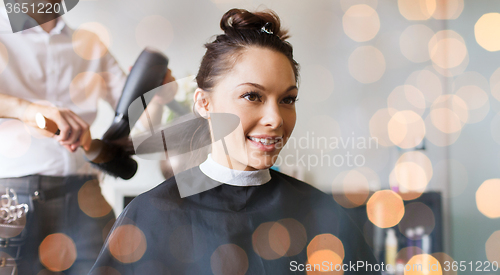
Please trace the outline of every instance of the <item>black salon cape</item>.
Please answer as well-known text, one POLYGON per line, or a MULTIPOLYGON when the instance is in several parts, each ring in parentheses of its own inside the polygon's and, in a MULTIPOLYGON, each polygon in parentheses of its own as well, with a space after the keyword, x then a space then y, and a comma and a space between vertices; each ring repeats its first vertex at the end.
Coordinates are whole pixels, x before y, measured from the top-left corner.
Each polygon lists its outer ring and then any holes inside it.
MULTIPOLYGON (((305 227, 307 235, 307 244, 318 234, 329 233, 339 238, 344 246, 345 256, 343 263, 353 263, 360 261, 377 264, 375 259, 359 230, 341 207, 328 195, 303 182, 279 172, 270 169, 271 180, 263 185, 242 187, 223 184, 204 192, 186 197, 181 199, 174 176, 151 190, 138 196, 127 206, 114 224, 112 231, 122 225, 133 224, 143 232, 146 242, 146 250, 139 260, 134 259, 137 255, 126 261, 136 261, 130 263, 122 263, 110 254, 110 234, 90 274, 119 274, 123 275, 136 274, 146 275, 167 274, 173 275, 188 274, 198 275, 205 274, 213 274, 210 261, 218 260, 211 257, 214 251, 223 244, 236 244, 245 251, 248 258, 248 269, 245 274, 268 275, 289 274, 306 274, 305 271, 290 271, 296 269, 291 265, 305 264, 307 260, 307 245, 295 256, 285 256, 272 260, 263 259, 253 250, 252 235, 259 225, 266 222, 274 222, 287 218, 295 219, 305 227)), ((200 167, 196 166, 181 173, 188 173, 193 180, 193 184, 207 184, 203 181, 214 181, 201 172, 200 167)), ((368 272, 363 268, 356 271, 347 271, 343 274, 380 274, 380 272, 368 272)), ((134 233, 132 238, 137 238, 138 234, 134 233)), ((214 263, 222 266, 226 263, 214 263)))

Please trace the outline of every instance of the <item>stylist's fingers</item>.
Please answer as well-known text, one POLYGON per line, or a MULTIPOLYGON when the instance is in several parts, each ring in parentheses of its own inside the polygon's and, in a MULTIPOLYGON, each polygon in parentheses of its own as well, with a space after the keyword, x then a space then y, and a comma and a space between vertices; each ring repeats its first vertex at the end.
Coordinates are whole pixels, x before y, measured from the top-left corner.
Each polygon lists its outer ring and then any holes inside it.
POLYGON ((74 144, 75 145, 79 145, 79 140, 82 130, 80 125, 79 124, 70 113, 63 113, 66 120, 70 126, 70 130, 66 139, 67 140, 60 141, 61 145, 70 145, 74 144))

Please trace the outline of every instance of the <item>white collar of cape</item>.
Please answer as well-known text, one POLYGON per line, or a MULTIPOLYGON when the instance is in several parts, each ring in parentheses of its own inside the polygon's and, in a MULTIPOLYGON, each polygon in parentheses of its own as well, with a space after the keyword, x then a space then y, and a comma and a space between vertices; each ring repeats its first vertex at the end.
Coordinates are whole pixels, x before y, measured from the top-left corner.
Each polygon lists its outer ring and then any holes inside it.
POLYGON ((199 165, 200 170, 207 176, 212 179, 216 181, 221 182, 225 184, 236 186, 255 186, 262 185, 270 181, 271 179, 269 168, 265 169, 258 170, 252 171, 244 171, 231 169, 220 164, 213 160, 213 159, 210 153, 207 158, 204 162, 199 165))

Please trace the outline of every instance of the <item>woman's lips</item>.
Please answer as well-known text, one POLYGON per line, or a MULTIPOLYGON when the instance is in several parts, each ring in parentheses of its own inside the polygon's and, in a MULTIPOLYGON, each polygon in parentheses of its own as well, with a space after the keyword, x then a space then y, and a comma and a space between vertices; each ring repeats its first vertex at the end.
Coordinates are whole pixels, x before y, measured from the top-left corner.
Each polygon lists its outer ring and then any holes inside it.
POLYGON ((262 140, 264 139, 254 137, 247 136, 247 138, 250 142, 253 145, 258 149, 262 151, 269 152, 271 152, 277 149, 276 146, 282 142, 282 138, 281 137, 275 138, 268 138, 264 140, 268 141, 271 141, 272 139, 274 143, 269 144, 267 145, 262 143, 260 140, 262 140), (259 140, 259 141, 255 141, 258 140, 259 140), (275 143, 274 141, 275 139, 275 143))

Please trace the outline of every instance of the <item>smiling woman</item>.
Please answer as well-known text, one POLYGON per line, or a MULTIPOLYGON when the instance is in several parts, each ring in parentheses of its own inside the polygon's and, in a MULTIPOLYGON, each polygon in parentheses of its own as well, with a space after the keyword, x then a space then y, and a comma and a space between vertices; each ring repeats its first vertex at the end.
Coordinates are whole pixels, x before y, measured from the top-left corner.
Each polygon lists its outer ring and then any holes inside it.
MULTIPOLYGON (((374 267, 377 263, 359 230, 332 197, 321 192, 306 183, 271 169, 281 150, 289 139, 296 123, 295 103, 298 95, 298 64, 294 61, 292 47, 286 40, 287 34, 281 29, 278 16, 271 11, 253 13, 239 9, 232 9, 222 17, 221 28, 225 32, 206 45, 207 50, 202 60, 197 78, 198 88, 194 95, 194 110, 201 125, 208 125, 211 140, 211 152, 203 163, 177 174, 155 188, 135 198, 125 209, 116 222, 90 274, 280 274, 320 272, 367 274, 381 274, 374 267), (186 195, 185 188, 198 191, 186 195), (352 269, 357 262, 363 264, 352 269)), ((167 144, 169 156, 173 156, 176 149, 167 144)), ((187 142, 193 143, 193 137, 187 137, 187 142)))

